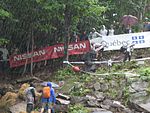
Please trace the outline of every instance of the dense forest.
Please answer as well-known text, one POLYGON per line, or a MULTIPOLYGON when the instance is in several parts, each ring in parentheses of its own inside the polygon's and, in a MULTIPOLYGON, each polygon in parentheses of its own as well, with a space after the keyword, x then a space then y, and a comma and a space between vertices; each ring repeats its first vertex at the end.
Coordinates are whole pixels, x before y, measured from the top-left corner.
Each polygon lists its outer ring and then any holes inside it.
POLYGON ((93 27, 99 30, 103 24, 108 28, 110 28, 110 25, 113 25, 115 30, 115 34, 123 33, 123 26, 121 23, 121 18, 125 15, 135 15, 138 19, 138 23, 133 28, 135 32, 141 31, 144 22, 150 21, 150 0, 125 0, 127 1, 122 0, 116 1, 118 0, 1 0, 0 3, 0 45, 2 46, 6 44, 10 55, 16 52, 17 54, 32 51, 35 49, 48 46, 53 45, 57 43, 64 43, 69 41, 73 33, 81 34, 84 31, 90 32, 93 27))

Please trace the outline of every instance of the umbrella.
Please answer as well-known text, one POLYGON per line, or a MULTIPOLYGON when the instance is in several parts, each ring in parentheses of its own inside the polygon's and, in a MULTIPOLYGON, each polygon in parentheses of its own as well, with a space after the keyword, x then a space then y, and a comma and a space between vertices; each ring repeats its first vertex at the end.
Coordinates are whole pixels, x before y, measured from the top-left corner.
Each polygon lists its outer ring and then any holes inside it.
POLYGON ((133 26, 134 25, 138 22, 138 18, 134 16, 130 15, 124 15, 122 18, 121 23, 126 26, 128 25, 133 26))

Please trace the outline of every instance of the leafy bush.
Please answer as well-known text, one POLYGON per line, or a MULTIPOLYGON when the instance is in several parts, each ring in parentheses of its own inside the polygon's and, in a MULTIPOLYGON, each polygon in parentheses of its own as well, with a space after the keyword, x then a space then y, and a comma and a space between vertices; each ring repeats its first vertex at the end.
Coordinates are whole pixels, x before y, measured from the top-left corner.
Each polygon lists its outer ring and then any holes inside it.
POLYGON ((112 68, 113 71, 116 71, 122 69, 122 64, 120 63, 118 64, 114 64, 112 68))
POLYGON ((82 105, 80 104, 77 105, 73 105, 69 106, 68 113, 89 113, 91 112, 82 105))
POLYGON ((65 79, 70 77, 71 76, 75 76, 76 74, 76 73, 72 71, 70 66, 65 67, 67 68, 63 68, 59 70, 55 73, 55 78, 58 80, 65 80, 65 79))
POLYGON ((124 66, 123 65, 124 68, 127 67, 127 69, 134 69, 139 68, 139 64, 138 66, 136 61, 129 61, 131 62, 126 62, 124 66))
POLYGON ((146 67, 148 68, 141 68, 139 71, 140 77, 141 79, 146 81, 150 80, 150 67, 146 67))
POLYGON ((116 89, 109 89, 106 93, 108 98, 116 99, 114 98, 116 98, 118 94, 116 93, 118 93, 116 89))
POLYGON ((83 96, 93 91, 87 88, 81 87, 79 88, 74 88, 70 93, 71 95, 76 96, 83 96))
POLYGON ((123 92, 123 98, 122 96, 124 104, 127 105, 129 101, 130 97, 129 86, 125 86, 127 87, 124 87, 123 92))
POLYGON ((0 38, 0 45, 7 44, 10 42, 10 41, 1 37, 0 38))
POLYGON ((114 64, 112 68, 113 71, 116 71, 124 69, 131 69, 129 70, 134 69, 140 68, 139 67, 135 61, 129 61, 131 62, 120 63, 114 64))

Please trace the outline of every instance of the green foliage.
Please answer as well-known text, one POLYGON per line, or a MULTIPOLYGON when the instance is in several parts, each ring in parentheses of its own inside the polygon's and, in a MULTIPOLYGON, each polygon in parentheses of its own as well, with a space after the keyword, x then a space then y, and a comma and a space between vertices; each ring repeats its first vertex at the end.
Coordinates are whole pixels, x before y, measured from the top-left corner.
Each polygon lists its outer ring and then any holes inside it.
POLYGON ((112 68, 112 71, 116 71, 126 69, 130 69, 130 70, 139 68, 139 67, 135 61, 129 61, 131 62, 120 63, 114 64, 112 68))
MULTIPOLYGON (((94 26, 98 31, 102 24, 106 24, 107 29, 111 24, 115 24, 117 29, 115 31, 121 26, 119 22, 121 18, 124 14, 133 14, 137 15, 144 14, 148 17, 149 15, 148 11, 145 13, 143 13, 144 5, 145 1, 129 0, 125 1, 107 0, 69 0, 22 0, 24 1, 16 0, 0 0, 0 19, 1 17, 0 23, 1 32, 0 30, 1 37, 7 37, 11 42, 9 46, 8 50, 13 51, 14 48, 18 48, 20 53, 26 52, 28 47, 26 46, 29 45, 29 50, 30 52, 32 47, 31 38, 35 39, 34 40, 34 45, 37 49, 49 45, 53 45, 64 41, 64 37, 68 36, 72 36, 72 32, 76 32, 80 33, 86 30, 88 34, 94 26), (69 27, 69 32, 66 36, 66 31, 69 27), (115 13, 117 14, 114 18, 113 15, 115 13)), ((60 79, 65 78, 60 73, 60 79)), ((120 68, 118 65, 118 69, 116 66, 115 70, 118 70, 120 68)), ((0 41, 1 45, 3 42, 0 41)))
POLYGON ((117 90, 113 88, 114 89, 109 89, 106 93, 109 98, 116 99, 116 98, 118 94, 117 90))
POLYGON ((147 10, 146 11, 145 9, 146 13, 141 12, 144 10, 145 5, 145 1, 129 0, 125 1, 107 0, 109 1, 97 0, 47 0, 49 1, 41 0, 23 0, 21 3, 20 0, 1 0, 0 3, 0 17, 4 19, 1 20, 1 36, 3 37, 7 37, 11 38, 12 44, 12 46, 16 46, 20 49, 26 47, 27 43, 32 36, 31 37, 31 33, 35 39, 35 44, 37 47, 44 46, 48 44, 51 45, 56 43, 57 42, 62 42, 64 37, 66 36, 66 30, 65 32, 66 23, 66 21, 70 29, 70 33, 73 31, 79 32, 85 30, 90 31, 92 27, 99 29, 102 24, 106 24, 106 27, 109 27, 115 20, 116 22, 116 28, 119 27, 117 22, 120 22, 120 18, 125 14, 136 14, 135 17, 136 15, 145 14, 148 18, 149 14, 147 10), (111 16, 115 13, 117 13, 116 17, 111 16), (128 10, 128 9, 132 9, 133 10, 128 10), (11 18, 12 19, 8 19, 6 18, 11 18), (120 4, 124 4, 123 6, 120 4))
POLYGON ((81 82, 83 82, 87 83, 92 81, 93 78, 94 80, 94 76, 87 74, 81 73, 83 74, 81 74, 78 76, 79 82, 83 83, 81 82))
POLYGON ((68 113, 89 113, 91 112, 82 105, 80 104, 76 105, 73 105, 69 106, 69 108, 68 113))
POLYGON ((147 94, 149 94, 150 96, 150 88, 149 86, 146 90, 147 94))
POLYGON ((140 67, 138 66, 136 61, 131 61, 126 63, 125 63, 124 67, 127 67, 127 69, 135 69, 140 67))
POLYGON ((121 70, 122 68, 122 64, 120 63, 116 64, 114 64, 112 68, 113 71, 121 70))
POLYGON ((60 80, 64 80, 66 85, 65 84, 63 88, 62 86, 62 90, 68 90, 70 95, 78 96, 82 96, 86 95, 86 94, 91 92, 91 89, 88 88, 88 82, 89 84, 92 80, 93 76, 88 75, 86 74, 80 73, 76 73, 73 71, 72 70, 70 66, 67 67, 59 70, 55 73, 55 79, 60 80), (69 87, 70 85, 71 87, 71 88, 69 87))
POLYGON ((96 70, 96 73, 107 73, 108 72, 108 68, 104 66, 105 67, 101 67, 96 70))
POLYGON ((146 67, 148 68, 144 68, 140 69, 140 75, 143 76, 150 76, 150 67, 146 67))
POLYGON ((4 38, 0 38, 0 45, 8 44, 10 41, 4 38))
POLYGON ((129 86, 125 86, 127 87, 124 87, 123 91, 123 95, 122 96, 124 104, 127 105, 131 96, 129 90, 129 86))
POLYGON ((140 77, 142 80, 149 81, 150 79, 150 67, 146 67, 148 68, 141 68, 139 71, 140 77))
POLYGON ((74 86, 70 93, 72 96, 85 96, 87 94, 92 92, 92 90, 87 88, 84 88, 86 87, 82 85, 80 86, 74 86))
POLYGON ((56 79, 59 80, 64 80, 70 77, 76 77, 77 72, 76 74, 74 71, 72 71, 70 66, 68 66, 65 68, 59 69, 55 74, 56 79))
POLYGON ((7 18, 11 17, 11 14, 7 11, 3 10, 5 9, 0 8, 0 18, 7 18))

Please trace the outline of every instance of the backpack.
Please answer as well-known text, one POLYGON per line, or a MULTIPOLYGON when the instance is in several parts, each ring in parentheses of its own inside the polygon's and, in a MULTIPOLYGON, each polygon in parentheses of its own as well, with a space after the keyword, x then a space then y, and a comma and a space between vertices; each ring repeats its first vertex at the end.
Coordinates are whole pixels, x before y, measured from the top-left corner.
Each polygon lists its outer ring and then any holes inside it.
POLYGON ((32 87, 32 89, 30 89, 30 91, 33 97, 35 98, 36 94, 35 95, 35 91, 32 87))
POLYGON ((32 104, 34 104, 35 103, 34 98, 30 95, 28 96, 27 97, 27 103, 32 104))
POLYGON ((42 93, 43 98, 49 98, 50 96, 50 87, 47 86, 43 88, 43 95, 42 93))
POLYGON ((35 95, 36 97, 35 93, 35 89, 33 87, 29 87, 26 91, 27 101, 29 103, 35 103, 35 95))

